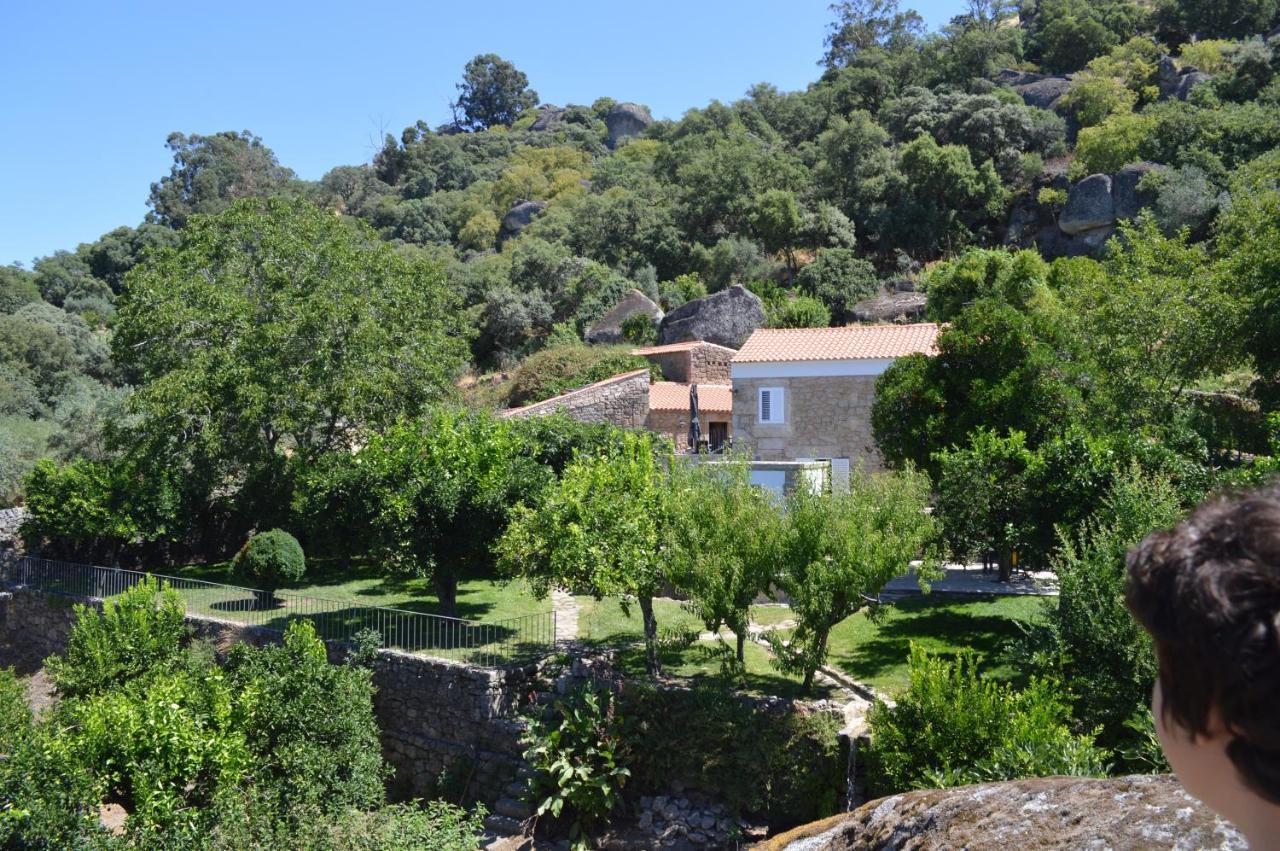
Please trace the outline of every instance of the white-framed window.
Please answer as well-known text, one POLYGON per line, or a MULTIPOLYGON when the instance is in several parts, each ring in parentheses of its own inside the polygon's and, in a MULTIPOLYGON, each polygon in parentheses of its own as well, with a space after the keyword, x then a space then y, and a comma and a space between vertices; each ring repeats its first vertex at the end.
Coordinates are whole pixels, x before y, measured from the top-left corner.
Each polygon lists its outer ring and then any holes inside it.
POLYGON ((759 389, 758 404, 758 422, 764 424, 782 424, 785 420, 785 390, 780 387, 763 387, 759 389))

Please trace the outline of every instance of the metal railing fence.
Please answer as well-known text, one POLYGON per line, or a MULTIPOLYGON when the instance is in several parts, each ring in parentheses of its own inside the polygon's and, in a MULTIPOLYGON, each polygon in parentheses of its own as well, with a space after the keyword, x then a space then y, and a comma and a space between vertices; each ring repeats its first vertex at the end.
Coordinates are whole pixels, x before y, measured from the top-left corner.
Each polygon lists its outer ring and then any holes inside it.
POLYGON ((354 601, 307 596, 283 588, 272 593, 263 590, 145 572, 65 562, 27 556, 0 561, 0 581, 12 587, 24 587, 59 596, 110 599, 150 577, 164 583, 179 593, 189 614, 282 632, 292 620, 309 619, 324 640, 349 641, 361 630, 372 629, 379 633, 382 647, 486 667, 503 667, 551 652, 556 644, 555 610, 500 621, 481 622, 395 608, 366 606, 354 601))

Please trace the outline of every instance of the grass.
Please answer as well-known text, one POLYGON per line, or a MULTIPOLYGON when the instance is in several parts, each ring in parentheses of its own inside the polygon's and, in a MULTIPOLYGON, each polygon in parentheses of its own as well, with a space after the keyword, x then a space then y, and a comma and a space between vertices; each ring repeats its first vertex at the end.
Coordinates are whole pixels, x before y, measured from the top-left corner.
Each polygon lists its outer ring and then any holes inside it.
MULTIPOLYGON (((608 645, 623 645, 640 641, 643 636, 641 613, 638 605, 630 604, 626 612, 616 599, 609 598, 597 600, 589 596, 576 596, 579 609, 578 622, 578 637, 589 643, 608 645)), ((664 630, 692 631, 700 633, 706 630, 699 619, 685 610, 678 601, 667 598, 654 598, 654 611, 660 634, 664 630)))
POLYGON ((792 620, 795 616, 789 606, 782 604, 759 604, 751 607, 750 612, 750 618, 753 623, 762 626, 774 626, 785 621, 792 620))
POLYGON ((983 672, 1001 680, 1020 681, 1025 673, 1001 657, 1006 643, 1022 634, 1018 624, 1041 622, 1043 598, 1026 596, 982 596, 935 593, 903 598, 885 609, 874 622, 865 611, 857 613, 836 626, 830 636, 829 664, 858 680, 890 694, 903 690, 908 684, 907 657, 910 643, 915 642, 932 653, 952 657, 963 648, 977 652, 983 672))

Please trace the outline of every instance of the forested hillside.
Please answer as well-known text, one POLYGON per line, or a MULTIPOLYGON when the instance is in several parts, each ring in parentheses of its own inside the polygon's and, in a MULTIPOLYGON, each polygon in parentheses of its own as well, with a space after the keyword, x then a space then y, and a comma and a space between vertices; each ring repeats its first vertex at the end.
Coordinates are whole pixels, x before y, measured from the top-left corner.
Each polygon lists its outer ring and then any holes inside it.
MULTIPOLYGON (((815 32, 816 79, 803 91, 784 92, 763 81, 732 104, 713 102, 673 120, 652 120, 641 92, 606 93, 589 105, 544 105, 521 71, 496 55, 477 56, 462 72, 451 122, 436 128, 420 122, 387 139, 370 164, 338 165, 317 181, 301 180, 251 131, 170 135, 173 169, 152 184, 146 221, 0 274, 0 502, 18 501, 37 458, 81 462, 80 468, 41 467, 38 481, 79 473, 131 481, 143 464, 201 469, 203 495, 233 493, 244 476, 281 477, 282 457, 312 457, 454 393, 463 375, 509 369, 539 350, 580 345, 584 329, 634 286, 668 308, 739 282, 766 299, 772 324, 846 324, 856 303, 885 290, 927 291, 929 316, 956 326, 947 354, 969 347, 969 368, 933 377, 918 363, 890 389, 879 421, 889 456, 937 470, 934 451, 963 444, 974 427, 1018 428, 1034 448, 1082 417, 1111 430, 1177 429, 1166 444, 1211 466, 1268 450, 1261 416, 1271 409, 1277 369, 1274 298, 1280 291, 1280 51, 1275 0, 1169 0, 1157 5, 1116 0, 1026 0, 1019 8, 975 0, 939 32, 926 32, 920 16, 887 0, 836 3, 824 44, 815 32), (209 279, 282 287, 277 310, 264 324, 253 292, 232 300, 209 279), (243 341, 221 353, 200 345, 209 326, 243 341), (303 345, 325 355, 294 371, 290 357, 303 345), (335 267, 352 272, 343 286, 324 284, 335 267), (979 351, 991 339, 1004 340, 1000 358, 979 351)), ((157 493, 136 537, 180 497, 157 493)))

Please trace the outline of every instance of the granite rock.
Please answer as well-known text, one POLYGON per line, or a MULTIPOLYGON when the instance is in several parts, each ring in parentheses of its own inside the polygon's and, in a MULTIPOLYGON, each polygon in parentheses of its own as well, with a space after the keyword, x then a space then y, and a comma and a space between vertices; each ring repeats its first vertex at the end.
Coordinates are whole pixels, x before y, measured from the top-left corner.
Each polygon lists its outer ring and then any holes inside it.
POLYGON ((622 326, 631 317, 637 315, 648 315, 656 325, 663 320, 664 314, 659 306, 638 289, 630 289, 613 308, 586 330, 585 338, 587 342, 595 344, 619 343, 623 341, 622 326))
POLYGON ((724 290, 686 303, 666 314, 659 328, 659 344, 667 344, 703 340, 734 349, 740 348, 745 339, 765 322, 765 313, 761 299, 741 285, 734 285, 724 290))
POLYGON ((606 115, 605 122, 608 132, 607 145, 613 149, 621 140, 639 135, 646 128, 654 122, 648 107, 638 104, 625 102, 615 104, 606 115))

